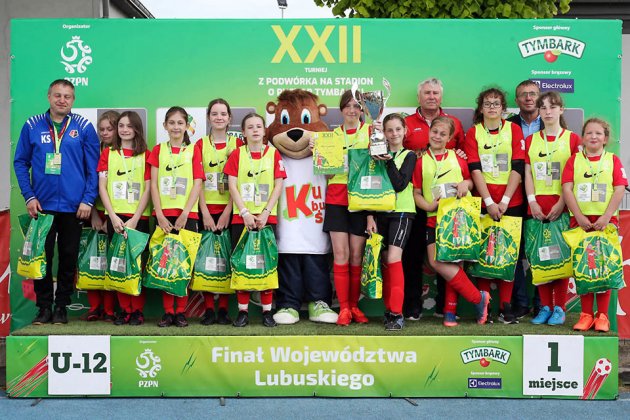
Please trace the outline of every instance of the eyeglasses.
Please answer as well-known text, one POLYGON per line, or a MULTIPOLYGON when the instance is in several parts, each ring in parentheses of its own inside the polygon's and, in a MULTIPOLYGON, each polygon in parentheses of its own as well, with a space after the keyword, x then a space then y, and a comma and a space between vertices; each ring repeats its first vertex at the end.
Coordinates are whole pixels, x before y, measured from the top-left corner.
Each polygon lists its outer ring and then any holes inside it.
POLYGON ((486 108, 490 109, 497 108, 501 108, 502 106, 501 102, 483 102, 483 107, 486 108))
POLYGON ((519 94, 518 93, 518 97, 522 99, 525 99, 529 97, 533 98, 537 98, 539 95, 539 93, 537 92, 523 92, 519 94))

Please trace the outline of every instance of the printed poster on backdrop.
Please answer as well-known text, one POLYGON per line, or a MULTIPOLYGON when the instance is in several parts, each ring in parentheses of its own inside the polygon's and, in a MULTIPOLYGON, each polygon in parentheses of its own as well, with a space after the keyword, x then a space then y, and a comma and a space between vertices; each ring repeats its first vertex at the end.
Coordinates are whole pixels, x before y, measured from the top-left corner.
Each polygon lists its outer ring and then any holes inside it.
MULTIPOLYGON (((465 129, 471 126, 476 95, 487 86, 497 85, 506 90, 509 108, 514 109, 514 87, 524 79, 533 79, 543 90, 560 89, 566 104, 565 116, 571 129, 578 132, 585 118, 596 115, 611 121, 613 133, 620 129, 621 21, 605 20, 447 20, 369 19, 214 20, 14 19, 11 25, 11 139, 14 146, 26 118, 47 110, 46 90, 52 80, 65 77, 76 85, 76 109, 88 109, 92 121, 106 109, 139 109, 145 121, 146 135, 150 147, 165 139, 162 124, 165 110, 176 104, 191 110, 191 139, 196 140, 209 132, 204 112, 210 99, 224 97, 235 111, 231 129, 237 129, 244 112, 254 110, 265 116, 265 105, 285 89, 302 88, 312 91, 329 110, 324 119, 332 130, 343 120, 338 105, 340 95, 355 83, 364 91, 380 90, 383 77, 389 80, 392 90, 384 115, 394 111, 414 112, 417 105, 417 84, 428 77, 439 77, 444 84, 443 105, 445 111, 461 119, 465 129), (406 54, 400 65, 384 65, 383 56, 393 47, 418 39, 440 39, 439 43, 422 44, 422 54, 406 54), (230 40, 212 45, 208 54, 188 54, 186 50, 208 38, 230 40), (119 56, 119 45, 128 43, 133 40, 133 58, 110 60, 119 56), (32 33, 36 33, 47 42, 34 50, 32 33), (165 55, 163 51, 182 51, 181 60, 165 55), (491 44, 479 43, 479 39, 493 39, 491 44), (501 66, 488 65, 487 56, 501 66), (601 68, 606 68, 606 77, 602 77, 601 68), (215 65, 218 56, 222 65, 215 65), (123 70, 124 78, 116 77, 123 70)), ((11 286, 14 329, 30 323, 35 304, 23 297, 21 277, 16 276, 11 286)), ((11 213, 13 226, 17 226, 17 215, 24 213, 25 206, 12 173, 11 213)), ((11 250, 21 249, 22 237, 12 235, 11 250)), ((71 307, 71 316, 85 312, 86 307, 71 307)), ((618 140, 613 138, 609 149, 619 152, 618 140)), ((12 251, 14 267, 17 255, 12 251)))

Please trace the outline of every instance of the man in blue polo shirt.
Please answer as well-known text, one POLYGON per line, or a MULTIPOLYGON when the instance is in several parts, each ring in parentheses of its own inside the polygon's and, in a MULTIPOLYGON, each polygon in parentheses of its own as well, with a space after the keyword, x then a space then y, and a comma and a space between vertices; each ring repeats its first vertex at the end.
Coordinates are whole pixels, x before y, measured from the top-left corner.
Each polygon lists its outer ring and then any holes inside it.
POLYGON ((80 238, 83 221, 88 219, 98 193, 96 168, 99 156, 99 140, 92 124, 80 115, 70 112, 75 99, 74 85, 67 80, 59 79, 52 82, 48 90, 49 110, 28 119, 22 128, 14 157, 14 170, 30 216, 36 219, 38 212, 55 215, 52 227, 46 239, 45 248, 48 267, 52 267, 55 241, 57 242, 58 258, 57 285, 55 294, 53 287, 52 270, 47 270, 46 278, 33 282, 39 312, 32 323, 37 325, 50 322, 57 324, 67 324, 66 306, 70 304, 78 255, 80 238), (53 302, 56 308, 52 312, 53 302))

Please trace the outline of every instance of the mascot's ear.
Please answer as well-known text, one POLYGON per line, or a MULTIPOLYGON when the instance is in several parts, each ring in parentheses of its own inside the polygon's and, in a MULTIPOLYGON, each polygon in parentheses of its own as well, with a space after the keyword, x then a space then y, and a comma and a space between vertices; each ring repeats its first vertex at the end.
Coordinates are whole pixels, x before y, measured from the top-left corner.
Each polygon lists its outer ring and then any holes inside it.
POLYGON ((276 105, 275 103, 270 101, 270 102, 267 103, 266 108, 267 113, 271 115, 275 114, 276 105))
POLYGON ((327 106, 324 104, 319 104, 318 108, 320 116, 325 116, 327 113, 327 106))

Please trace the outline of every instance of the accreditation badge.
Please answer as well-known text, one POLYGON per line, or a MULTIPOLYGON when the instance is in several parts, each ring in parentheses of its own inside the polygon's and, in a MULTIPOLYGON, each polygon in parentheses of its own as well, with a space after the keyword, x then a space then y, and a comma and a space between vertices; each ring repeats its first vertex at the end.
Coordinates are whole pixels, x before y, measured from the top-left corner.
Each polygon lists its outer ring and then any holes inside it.
POLYGON ((45 174, 54 175, 59 175, 61 171, 61 153, 46 153, 45 174))
POLYGON ((127 198, 127 182, 123 181, 113 181, 112 184, 113 199, 116 200, 123 200, 127 198))
POLYGON ((205 175, 204 189, 207 191, 217 191, 218 189, 218 174, 213 172, 206 172, 205 175))

